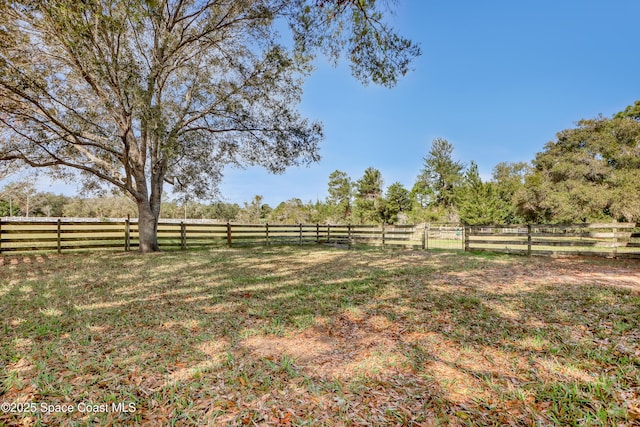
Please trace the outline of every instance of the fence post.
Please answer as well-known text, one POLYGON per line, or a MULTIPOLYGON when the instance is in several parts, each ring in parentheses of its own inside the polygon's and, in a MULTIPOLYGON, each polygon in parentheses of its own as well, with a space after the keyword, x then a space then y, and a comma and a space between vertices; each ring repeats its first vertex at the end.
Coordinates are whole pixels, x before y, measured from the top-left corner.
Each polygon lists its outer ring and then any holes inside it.
POLYGON ((471 228, 470 226, 465 226, 463 227, 464 239, 464 251, 469 251, 470 247, 470 241, 469 237, 471 228))
POLYGON ((126 253, 130 250, 130 215, 128 214, 126 219, 125 222, 125 238, 124 247, 126 253))
POLYGON ((0 218, 0 255, 2 252, 2 221, 0 218))
POLYGON ((382 248, 385 248, 385 224, 383 221, 382 226, 382 248))
POLYGON ((422 250, 424 250, 427 248, 426 243, 427 236, 426 238, 427 232, 427 224, 425 223, 423 228, 422 237, 422 250))
POLYGON ((348 248, 351 249, 352 243, 352 237, 351 228, 351 224, 349 224, 347 225, 348 235, 348 248))
POLYGON ((316 243, 318 244, 320 243, 319 238, 319 223, 317 223, 316 226, 316 243))
POLYGON ((266 223, 265 224, 265 242, 266 246, 269 246, 270 242, 269 241, 269 226, 268 222, 266 223))
POLYGON ((613 244, 613 258, 615 259, 617 258, 618 240, 618 228, 614 227, 612 228, 613 232, 614 239, 613 244))
POLYGON ((329 243, 331 242, 330 240, 331 228, 331 224, 327 224, 327 241, 325 242, 329 243))
POLYGON ((181 234, 181 249, 184 250, 186 249, 186 226, 183 220, 180 224, 181 228, 180 232, 181 234))
POLYGON ((299 244, 302 245, 303 235, 303 226, 301 222, 299 225, 299 244))
POLYGON ((532 229, 531 224, 527 224, 527 256, 529 256, 529 258, 532 254, 532 229))
POLYGON ((429 239, 430 227, 430 223, 426 224, 426 244, 426 250, 429 250, 429 239))
POLYGON ((58 218, 57 223, 57 253, 60 254, 61 252, 61 220, 62 219, 58 218))
POLYGON ((231 226, 229 222, 228 221, 226 225, 227 227, 227 238, 228 246, 231 247, 232 247, 232 239, 231 226))

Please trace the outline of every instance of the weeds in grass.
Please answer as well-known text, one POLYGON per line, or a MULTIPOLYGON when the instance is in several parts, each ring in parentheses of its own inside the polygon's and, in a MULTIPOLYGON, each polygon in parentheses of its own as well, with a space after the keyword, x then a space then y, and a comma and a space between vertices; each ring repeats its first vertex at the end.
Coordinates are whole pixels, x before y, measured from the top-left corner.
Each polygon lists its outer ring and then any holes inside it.
POLYGON ((240 425, 244 424, 303 425, 634 425, 640 421, 640 275, 637 263, 612 261, 535 259, 488 254, 462 254, 401 251, 344 251, 333 249, 280 247, 169 252, 150 256, 131 254, 70 255, 53 257, 37 263, 4 262, 0 275, 0 305, 3 315, 0 342, 0 400, 9 402, 134 403, 136 412, 0 414, 0 424, 52 425, 61 424, 240 425))

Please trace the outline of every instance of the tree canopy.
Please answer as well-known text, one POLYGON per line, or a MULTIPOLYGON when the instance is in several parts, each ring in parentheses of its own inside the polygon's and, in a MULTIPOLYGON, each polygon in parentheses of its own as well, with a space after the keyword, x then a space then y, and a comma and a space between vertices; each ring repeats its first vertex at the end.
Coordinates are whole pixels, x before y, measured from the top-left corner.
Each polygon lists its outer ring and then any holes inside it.
POLYGON ((355 215, 359 222, 364 223, 375 223, 381 220, 379 211, 381 198, 383 193, 383 181, 381 173, 378 169, 370 167, 365 170, 363 175, 355 184, 355 215))
POLYGON ((407 212, 411 209, 412 206, 410 192, 399 182, 395 182, 389 186, 387 190, 385 200, 386 200, 384 216, 386 222, 395 223, 399 221, 399 214, 407 212))
MULTIPOLYGON (((452 145, 443 140, 432 147, 431 157, 442 156, 442 165, 457 164, 453 189, 448 196, 452 203, 445 208, 436 196, 437 180, 426 181, 423 174, 419 176, 410 192, 398 181, 384 189, 381 171, 368 167, 355 183, 346 172, 336 170, 329 175, 326 203, 318 199, 314 202, 293 198, 272 209, 259 194, 242 208, 236 204, 216 203, 207 206, 195 201, 165 201, 162 205, 163 218, 207 218, 248 223, 372 223, 427 222, 460 221, 466 224, 521 224, 525 222, 558 223, 593 221, 638 221, 640 217, 640 121, 625 113, 608 118, 600 117, 578 122, 576 127, 559 132, 555 140, 548 143, 531 164, 524 162, 501 162, 495 166, 490 180, 483 181, 476 163, 472 160, 464 172, 459 169, 462 165, 451 159, 452 145), (432 150, 437 145, 444 150, 432 150)), ((0 187, 0 215, 65 216, 121 217, 133 211, 135 204, 123 197, 85 199, 37 192, 28 180, 0 187)), ((437 162, 429 157, 434 169, 437 162)), ((630 106, 624 112, 634 111, 630 106)), ((437 167, 440 172, 449 169, 437 167)))
POLYGON ((500 197, 496 183, 492 182, 483 182, 480 176, 477 164, 472 161, 464 176, 462 184, 457 188, 456 195, 456 204, 459 211, 460 219, 463 224, 475 225, 482 224, 503 224, 508 222, 510 211, 510 203, 505 201, 500 197))
POLYGON ((289 166, 318 161, 322 126, 301 116, 295 108, 301 97, 301 80, 310 73, 314 56, 320 51, 336 62, 344 51, 356 77, 362 81, 391 86, 407 71, 411 60, 420 53, 418 46, 398 35, 384 23, 379 1, 327 0, 217 0, 44 0, 39 2, 14 0, 0 3, 0 160, 4 167, 13 164, 47 168, 55 176, 81 180, 86 190, 111 186, 130 196, 138 204, 141 252, 157 250, 157 227, 164 182, 172 184, 174 191, 201 198, 214 195, 225 165, 260 165, 277 174, 289 166), (288 48, 277 29, 277 22, 287 22, 293 41, 288 48))
POLYGON ((627 106, 623 111, 616 114, 613 118, 630 118, 637 121, 640 121, 640 100, 638 100, 632 105, 627 106))
POLYGON ((640 219, 640 122, 628 117, 618 115, 611 119, 601 117, 577 122, 577 127, 559 132, 555 141, 550 141, 534 160, 532 173, 526 176, 524 189, 518 193, 516 202, 519 210, 528 220, 537 221, 572 222, 608 219, 631 221, 640 219))
POLYGON ((464 166, 461 162, 454 161, 452 157, 454 146, 443 138, 437 138, 433 140, 431 148, 427 156, 424 157, 424 165, 420 175, 417 180, 424 189, 425 194, 431 194, 433 198, 432 203, 445 208, 448 208, 454 205, 455 191, 456 187, 462 182, 464 166))
POLYGON ((346 220, 350 216, 352 208, 352 182, 350 177, 343 171, 336 170, 329 175, 328 191, 329 195, 327 201, 335 215, 335 220, 342 222, 346 220))

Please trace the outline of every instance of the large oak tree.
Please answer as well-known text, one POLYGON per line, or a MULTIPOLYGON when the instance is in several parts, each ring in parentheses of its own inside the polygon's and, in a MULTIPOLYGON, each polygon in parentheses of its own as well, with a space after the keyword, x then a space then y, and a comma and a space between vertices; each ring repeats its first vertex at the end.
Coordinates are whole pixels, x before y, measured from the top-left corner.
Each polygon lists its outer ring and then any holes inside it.
POLYGON ((0 0, 0 166, 14 165, 46 168, 55 176, 81 180, 85 188, 92 189, 109 186, 129 195, 138 204, 140 252, 158 251, 157 228, 164 182, 172 183, 174 191, 205 198, 215 192, 225 165, 261 165, 276 174, 291 165, 317 161, 322 125, 302 118, 295 108, 301 97, 301 81, 310 71, 315 53, 323 53, 335 61, 343 54, 350 61, 354 76, 362 81, 391 86, 407 71, 411 59, 420 53, 418 46, 394 33, 384 22, 380 0, 0 0), (291 33, 291 42, 278 35, 278 29, 291 33))
POLYGON ((632 107, 611 119, 602 117, 579 121, 576 127, 558 133, 556 140, 547 143, 543 151, 537 154, 533 164, 533 170, 525 177, 525 185, 514 196, 519 211, 528 221, 574 222, 600 220, 640 221, 640 121, 634 119, 632 107))

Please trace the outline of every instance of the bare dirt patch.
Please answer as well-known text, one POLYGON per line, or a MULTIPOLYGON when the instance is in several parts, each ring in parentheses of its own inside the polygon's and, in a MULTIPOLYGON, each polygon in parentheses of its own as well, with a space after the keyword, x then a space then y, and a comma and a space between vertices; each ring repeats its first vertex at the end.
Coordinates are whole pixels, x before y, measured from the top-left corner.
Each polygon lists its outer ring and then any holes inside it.
POLYGON ((383 373, 388 374, 402 370, 406 361, 399 349, 393 334, 394 327, 389 321, 376 318, 354 321, 345 316, 340 316, 329 324, 324 323, 287 337, 269 336, 256 336, 245 339, 240 343, 257 357, 262 357, 272 360, 279 360, 286 356, 291 357, 294 361, 308 375, 324 379, 343 380, 358 375, 366 375, 372 372, 376 375, 383 373), (381 329, 380 324, 385 324, 387 328, 381 329))
POLYGON ((6 265, 0 271, 0 304, 4 311, 0 344, 0 398, 14 402, 33 400, 51 403, 121 400, 136 404, 136 413, 84 414, 38 414, 30 417, 0 413, 0 424, 32 424, 247 425, 568 425, 591 419, 593 425, 634 425, 640 418, 640 263, 607 260, 530 258, 508 256, 392 251, 349 251, 321 248, 283 248, 164 253, 153 257, 134 255, 64 256, 6 265))

